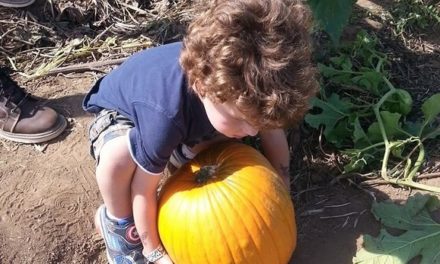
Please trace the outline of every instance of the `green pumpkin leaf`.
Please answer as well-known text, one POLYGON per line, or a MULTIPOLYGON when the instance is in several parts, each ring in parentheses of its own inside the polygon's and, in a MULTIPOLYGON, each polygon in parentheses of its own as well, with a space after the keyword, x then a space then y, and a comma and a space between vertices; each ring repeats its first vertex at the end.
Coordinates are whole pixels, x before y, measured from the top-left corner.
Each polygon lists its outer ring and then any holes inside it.
MULTIPOLYGON (((340 99, 339 95, 334 93, 328 98, 328 102, 314 97, 311 101, 311 105, 314 107, 319 108, 323 111, 318 114, 312 114, 310 113, 305 116, 305 122, 312 127, 317 129, 321 126, 324 126, 324 130, 323 132, 326 138, 331 137, 331 133, 337 133, 335 132, 333 132, 340 121, 345 118, 348 118, 352 107, 351 103, 344 101, 340 99)), ((338 134, 341 130, 340 126, 337 132, 338 134)))
POLYGON ((314 17, 329 35, 333 42, 333 43, 338 44, 343 29, 348 22, 348 20, 351 14, 353 5, 355 1, 353 0, 307 0, 310 6, 313 13, 314 17))
POLYGON ((396 236, 391 235, 383 228, 378 237, 374 237, 367 235, 364 236, 364 241, 363 248, 358 251, 352 263, 373 264, 406 264, 413 258, 420 255, 422 258, 420 264, 436 264, 440 263, 439 245, 440 237, 440 224, 434 221, 429 213, 440 207, 440 202, 436 196, 422 195, 418 193, 408 199, 406 205, 397 205, 391 202, 374 203, 372 207, 372 212, 375 216, 384 226, 402 230, 403 234, 396 236))
POLYGON ((383 107, 385 109, 388 111, 395 113, 399 113, 403 115, 406 115, 411 111, 413 102, 411 95, 405 90, 400 89, 396 89, 397 92, 392 95, 388 100, 384 102, 383 107))
POLYGON ((424 102, 422 106, 422 110, 424 114, 426 124, 430 124, 435 118, 436 116, 440 114, 440 94, 435 94, 429 98, 424 102))
POLYGON ((359 118, 360 117, 356 117, 354 121, 354 125, 353 138, 354 143, 355 143, 361 140, 368 140, 368 137, 361 125, 359 118))
POLYGON ((387 111, 381 111, 380 114, 382 118, 387 137, 390 139, 400 134, 402 129, 399 123, 400 117, 401 119, 401 114, 397 113, 391 113, 387 111))
POLYGON ((439 136, 440 136, 440 126, 438 127, 433 128, 429 127, 425 127, 424 132, 422 136, 422 138, 434 139, 435 138, 439 136))
POLYGON ((351 71, 353 66, 350 58, 346 55, 343 54, 341 55, 330 58, 330 60, 335 66, 339 66, 342 70, 347 71, 351 71))
POLYGON ((340 147, 345 144, 343 143, 351 142, 351 136, 353 132, 351 127, 351 123, 348 118, 344 118, 335 125, 334 129, 331 130, 326 136, 326 140, 338 147, 340 147))
MULTIPOLYGON (((381 111, 380 113, 383 123, 386 135, 388 139, 391 139, 397 136, 402 135, 403 130, 399 121, 401 117, 401 115, 397 113, 391 113, 387 111, 381 111)), ((383 139, 378 122, 373 122, 369 127, 367 131, 368 138, 369 138, 372 143, 376 143, 382 141, 383 141, 383 139)))
POLYGON ((379 85, 383 82, 383 74, 380 73, 370 69, 367 70, 361 73, 362 74, 353 78, 352 77, 352 81, 362 87, 374 94, 379 95, 380 93, 379 89, 379 85))
POLYGON ((340 74, 340 71, 330 66, 327 66, 323 64, 319 63, 318 62, 318 67, 320 74, 324 76, 325 77, 332 77, 340 74))
POLYGON ((367 133, 368 137, 373 144, 379 142, 383 141, 383 139, 379 126, 378 122, 373 122, 368 128, 367 133))

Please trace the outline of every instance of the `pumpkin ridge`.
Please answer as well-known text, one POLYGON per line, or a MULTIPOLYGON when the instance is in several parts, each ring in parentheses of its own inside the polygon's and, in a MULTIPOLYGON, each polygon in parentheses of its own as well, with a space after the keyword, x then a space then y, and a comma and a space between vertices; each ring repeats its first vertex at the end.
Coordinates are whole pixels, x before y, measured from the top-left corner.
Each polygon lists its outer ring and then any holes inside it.
MULTIPOLYGON (((280 193, 280 197, 277 199, 273 199, 274 197, 270 195, 265 195, 266 199, 270 199, 272 204, 274 205, 275 209, 274 211, 280 212, 284 212, 289 211, 289 214, 293 213, 292 217, 295 219, 293 208, 290 211, 290 208, 282 208, 281 206, 282 202, 280 201, 286 200, 290 201, 290 205, 293 206, 293 202, 291 201, 290 194, 288 199, 285 199, 288 197, 283 197, 284 195, 279 192, 277 193, 280 193)), ((274 220, 272 220, 276 223, 279 222, 284 224, 289 232, 291 236, 280 236, 284 238, 294 237, 294 232, 292 229, 294 225, 285 214, 275 214, 274 220)), ((274 240, 274 246, 275 244, 277 249, 280 249, 278 240, 274 240)), ((282 254, 281 254, 280 250, 277 250, 280 259, 282 254)), ((288 241, 286 242, 294 243, 294 241, 288 241)), ((274 188, 278 188, 276 185, 274 188)))
MULTIPOLYGON (((225 185, 221 185, 214 194, 215 194, 215 202, 210 204, 213 205, 213 212, 215 216, 216 221, 220 219, 224 220, 225 219, 228 224, 228 228, 226 229, 232 230, 232 226, 230 221, 224 213, 224 208, 222 207, 222 203, 224 201, 228 202, 227 195, 228 194, 224 192, 225 185), (221 198, 221 203, 219 197, 221 194, 221 198)), ((228 251, 230 257, 234 262, 235 263, 235 257, 231 249, 230 239, 228 239, 228 237, 225 232, 225 228, 222 224, 218 223, 219 229, 220 230, 221 230, 220 234, 222 235, 227 244, 227 246, 225 247, 228 251)), ((235 234, 234 232, 230 232, 230 233, 235 234)))
MULTIPOLYGON (((246 189, 249 194, 257 192, 266 199, 270 199, 270 203, 275 207, 274 211, 282 212, 286 211, 286 208, 281 208, 281 201, 288 201, 292 204, 291 198, 286 196, 286 191, 280 178, 276 173, 273 167, 262 154, 251 148, 235 150, 230 152, 235 155, 230 154, 231 162, 223 162, 236 170, 229 174, 231 174, 229 184, 238 185, 238 189, 246 189), (260 186, 254 184, 260 180, 270 183, 270 191, 266 188, 257 188, 260 186), (247 166, 250 171, 258 173, 257 175, 248 171, 245 173, 239 171, 246 170, 247 166), (272 193, 280 193, 280 196, 276 200, 272 193), (265 177, 273 177, 269 181, 265 177), (233 177, 235 173, 239 178, 233 177), (237 170, 237 166, 241 168, 237 170), (244 181, 248 184, 243 184, 244 181), (256 167, 255 164, 259 164, 256 167)), ((279 244, 272 233, 270 228, 271 224, 267 222, 265 218, 261 218, 268 233, 276 249, 278 260, 281 262, 282 257, 281 248, 277 246, 279 244)), ((288 217, 282 214, 276 214, 272 221, 275 223, 282 223, 293 237, 292 224, 288 219, 288 217)), ((265 208, 261 208, 258 212, 259 216, 264 215, 265 208)), ((285 241, 291 243, 295 243, 292 241, 285 241)))
MULTIPOLYGON (((272 202, 277 206, 278 211, 283 212, 281 211, 286 211, 286 208, 282 208, 281 205, 280 200, 283 200, 290 201, 289 205, 292 207, 290 211, 293 215, 292 214, 293 219, 295 219, 294 210, 294 204, 289 192, 288 193, 286 189, 283 190, 285 191, 278 191, 279 195, 279 199, 277 200, 271 198, 273 198, 272 196, 268 195, 268 199, 272 199, 272 202)), ((289 217, 284 214, 279 215, 281 216, 280 220, 282 223, 286 223, 286 224, 291 235, 293 235, 297 232, 294 229, 294 225, 292 225, 289 217)), ((281 182, 281 178, 277 175, 276 176, 280 181, 274 185, 278 185, 279 186, 274 186, 274 188, 278 188, 283 187, 284 189, 284 183, 281 182)))
MULTIPOLYGON (((217 254, 215 250, 209 250, 212 248, 208 248, 211 242, 206 234, 209 234, 211 230, 210 226, 213 221, 208 222, 197 226, 201 229, 197 234, 198 240, 202 242, 200 246, 204 250, 200 250, 204 253, 203 256, 203 263, 208 264, 212 259, 218 259, 217 256, 213 258, 213 254, 217 254), (208 252, 211 252, 209 257, 208 252)), ((194 219, 206 219, 206 213, 202 211, 207 210, 211 210, 210 197, 210 188, 204 188, 203 191, 204 195, 203 196, 207 199, 198 199, 198 204, 197 208, 199 208, 197 211, 197 217, 194 219), (201 207, 202 208, 205 210, 199 210, 201 207), (203 218, 202 217, 203 214, 203 218)))
MULTIPOLYGON (((256 191, 260 191, 261 193, 268 194, 265 190, 254 185, 256 182, 255 180, 256 176, 254 175, 239 175, 240 181, 245 181, 247 184, 252 186, 254 188, 251 190, 256 191)), ((266 168, 262 166, 257 166, 253 167, 258 169, 255 170, 259 170, 263 169, 268 171, 272 174, 275 174, 275 172, 271 171, 266 168)), ((270 177, 280 177, 276 175, 270 175, 272 176, 267 176, 270 177)), ((261 177, 266 177, 264 176, 258 176, 261 177)), ((233 181, 234 183, 237 181, 233 181)), ((247 168, 245 167, 244 167, 242 168, 247 168)))
MULTIPOLYGON (((230 185, 229 188, 234 195, 238 198, 244 208, 243 212, 239 212, 234 208, 238 215, 242 215, 244 213, 250 215, 249 219, 251 219, 255 227, 260 230, 266 229, 266 232, 269 231, 267 223, 261 215, 256 205, 252 203, 250 197, 246 197, 242 192, 242 188, 233 188, 230 185)), ((251 240, 254 251, 259 253, 258 250, 258 244, 255 242, 259 240, 253 235, 252 228, 248 228, 251 226, 246 222, 244 222, 243 217, 239 218, 248 234, 250 235, 251 240)), ((260 254, 256 257, 260 260, 264 260, 263 256, 260 254)))
MULTIPOLYGON (((219 221, 220 217, 216 214, 216 210, 214 205, 218 205, 219 203, 216 198, 216 192, 211 188, 205 188, 204 192, 205 191, 207 199, 200 199, 207 201, 207 207, 208 205, 210 211, 215 213, 215 217, 210 218, 215 225, 216 228, 212 228, 215 230, 223 230, 219 221)), ((217 254, 215 259, 214 257, 214 260, 222 260, 222 258, 221 254, 219 255, 217 251, 213 250, 216 254, 217 254)), ((204 263, 213 263, 209 260, 213 260, 212 255, 211 256, 207 256, 206 260, 208 260, 204 263)), ((207 245, 211 245, 213 241, 209 240, 208 240, 206 244, 207 245)), ((205 232, 201 232, 202 236, 204 237, 208 237, 205 232)), ((225 238, 223 231, 221 231, 221 235, 225 238)), ((232 256, 232 251, 231 253, 229 249, 229 255, 232 256)), ((205 252, 209 252, 210 250, 209 249, 205 252)), ((208 225, 211 223, 207 223, 208 225)), ((212 230, 207 230, 210 231, 212 230)))
MULTIPOLYGON (((230 200, 235 193, 233 190, 235 189, 231 188, 230 184, 225 184, 223 188, 219 190, 224 194, 222 195, 228 198, 224 200, 228 205, 230 209, 228 213, 224 215, 228 215, 227 216, 231 213, 229 212, 234 212, 237 216, 242 214, 244 212, 240 212, 236 209, 234 204, 232 204, 230 200)), ((240 238, 236 236, 237 232, 234 232, 234 225, 230 219, 228 219, 228 222, 233 235, 236 242, 240 241, 240 238)), ((240 244, 240 251, 241 253, 239 257, 247 262, 248 258, 247 257, 244 249, 243 249, 240 244)), ((237 262, 236 259, 234 255, 232 255, 234 260, 234 263, 243 263, 241 262, 237 262)), ((239 221, 243 223, 242 217, 236 217, 239 221)), ((246 225, 242 225, 246 227, 246 231, 248 231, 246 225)), ((252 239, 252 241, 255 246, 255 243, 252 239)), ((232 199, 235 200, 237 199, 232 199)))
MULTIPOLYGON (((188 246, 188 241, 182 241, 181 239, 177 239, 177 238, 172 241, 179 243, 179 247, 177 247, 177 251, 175 250, 180 256, 176 256, 177 259, 181 259, 183 255, 184 259, 188 259, 190 254, 189 255, 188 246)), ((190 228, 192 219, 188 217, 180 217, 176 219, 180 219, 180 223, 179 223, 183 230, 187 230, 187 228, 190 228)), ((180 215, 185 216, 183 215, 187 215, 187 213, 192 205, 192 204, 182 199, 182 204, 183 202, 184 207, 179 208, 180 215)), ((179 237, 179 235, 174 232, 173 233, 179 237)))
MULTIPOLYGON (((250 201, 254 196, 250 197, 246 197, 242 191, 243 186, 239 186, 234 188, 230 185, 226 186, 229 188, 230 194, 234 194, 242 204, 246 204, 246 209, 253 208, 250 210, 242 210, 245 212, 251 214, 251 218, 256 227, 262 231, 264 227, 266 233, 270 234, 271 229, 266 221, 262 216, 261 211, 255 204, 250 201)), ((248 228, 249 224, 245 223, 242 217, 239 218, 249 235, 250 235, 252 244, 254 249, 258 248, 256 241, 258 240, 253 236, 253 232, 248 228)), ((232 206, 233 210, 239 215, 243 215, 243 212, 239 212, 232 206)), ((259 254, 258 259, 262 260, 265 258, 259 254)), ((272 236, 272 240, 274 240, 272 236)), ((259 250, 255 250, 257 252, 259 250)))
MULTIPOLYGON (((286 191, 280 192, 279 190, 279 195, 278 199, 274 199, 273 200, 274 196, 270 194, 277 189, 285 186, 280 186, 281 182, 274 182, 270 184, 271 190, 269 192, 267 188, 259 188, 258 191, 261 195, 254 198, 261 200, 260 197, 264 197, 264 198, 269 200, 270 202, 275 208, 273 211, 284 212, 288 210, 292 213, 294 208, 291 210, 281 207, 281 201, 288 200, 293 207, 293 202, 292 202, 289 194, 288 196, 286 191)), ((242 184, 236 189, 242 191, 246 191, 245 193, 251 193, 257 192, 254 188, 257 186, 252 186, 254 183, 259 181, 259 179, 267 177, 280 177, 276 175, 270 175, 267 172, 264 176, 261 172, 261 174, 245 173, 246 177, 242 176, 240 183, 245 182, 249 184, 242 184), (252 176, 254 181, 251 181, 252 176)), ((287 227, 288 232, 293 236, 296 232, 293 231, 294 225, 289 221, 289 217, 284 214, 276 214, 277 217, 273 219, 274 222, 283 223, 284 226, 287 227)), ((268 209, 264 208, 261 208, 258 210, 258 214, 261 215, 268 209)), ((283 258, 279 247, 277 246, 277 250, 279 259, 283 258)), ((266 226, 271 231, 270 225, 263 219, 266 226)), ((272 239, 274 243, 274 245, 279 245, 276 239, 272 239)), ((262 171, 262 168, 256 168, 255 171, 262 171)), ((262 167, 266 170, 268 170, 273 174, 275 173, 266 168, 262 167)), ((292 241, 285 241, 291 243, 295 243, 292 241)), ((249 197, 248 201, 249 200, 254 197, 249 197)))
MULTIPOLYGON (((283 192, 278 192, 280 193, 279 198, 278 200, 272 199, 272 203, 277 205, 278 206, 280 205, 279 200, 283 200, 285 199, 291 201, 293 207, 293 202, 291 197, 290 196, 286 191, 281 191, 283 192)), ((277 178, 278 182, 279 183, 274 183, 274 184, 273 188, 277 189, 278 188, 284 188, 283 184, 280 178, 275 172, 271 172, 275 175, 270 176, 277 178)), ((282 222, 287 224, 289 226, 289 230, 293 235, 293 231, 291 228, 290 222, 288 218, 289 217, 283 217, 282 222)), ((270 193, 262 189, 258 190, 270 199, 272 198, 272 196, 267 194, 269 194, 270 193)), ((252 177, 242 177, 243 181, 248 181, 251 185, 253 182, 249 179, 252 177)), ((283 211, 286 209, 278 207, 279 211, 283 211)), ((262 169, 257 167, 257 171, 262 169)), ((267 169, 269 168, 264 168, 267 169)), ((255 187, 254 185, 253 188, 255 187)))
MULTIPOLYGON (((235 188, 230 188, 231 193, 235 193, 241 197, 240 201, 245 201, 255 210, 256 214, 261 220, 262 225, 256 225, 260 228, 265 228, 265 232, 269 235, 272 241, 272 245, 276 245, 274 247, 277 253, 277 263, 281 263, 281 258, 280 248, 276 246, 277 244, 277 239, 274 237, 271 226, 274 224, 267 222, 267 217, 262 217, 267 214, 268 208, 257 207, 255 204, 254 199, 258 199, 260 201, 264 200, 260 197, 263 197, 269 200, 272 205, 277 207, 278 211, 282 212, 284 210, 280 210, 279 201, 271 198, 270 192, 266 192, 262 189, 259 193, 249 186, 251 185, 246 185, 242 184, 242 185, 235 188), (246 192, 249 196, 249 193, 254 194, 258 193, 262 195, 252 195, 249 197, 245 196, 246 192)), ((277 222, 277 219, 273 219, 272 222, 277 222)), ((267 177, 263 176, 257 175, 260 177, 267 177)), ((264 259, 262 256, 260 259, 264 259)), ((264 204, 262 203, 256 203, 259 204, 264 204)))
MULTIPOLYGON (((172 247, 172 248, 176 248, 179 250, 176 252, 182 252, 180 248, 182 247, 182 242, 175 238, 175 235, 177 235, 173 232, 169 232, 166 234, 170 237, 169 238, 168 240, 173 242, 172 247)), ((182 219, 181 215, 183 214, 183 210, 181 211, 175 211, 178 212, 178 215, 176 215, 176 219, 182 219)), ((181 206, 185 206, 184 201, 185 200, 180 200, 179 207, 176 206, 178 205, 174 206, 178 208, 180 207, 181 209, 181 206)), ((169 226, 173 224, 171 221, 171 218, 169 218, 167 222, 166 224, 165 222, 165 226, 169 226)), ((182 225, 182 222, 180 221, 176 224, 182 225)), ((174 208, 170 209, 173 210, 174 210, 174 208)), ((174 226, 173 228, 175 228, 174 226)))
MULTIPOLYGON (((197 217, 200 212, 199 207, 197 206, 200 202, 200 195, 201 189, 197 189, 197 193, 196 191, 191 197, 191 201, 189 202, 190 206, 190 210, 188 211, 188 215, 192 216, 191 217, 187 217, 187 223, 188 221, 187 230, 186 242, 185 244, 186 248, 185 252, 190 253, 194 248, 193 244, 197 241, 198 242, 200 237, 198 234, 197 230, 195 230, 194 225, 195 223, 197 228, 199 228, 198 221, 195 220, 200 219, 197 217), (194 197, 197 197, 196 202, 194 198, 194 197), (197 236, 196 241, 193 240, 195 240, 195 236, 197 236)), ((187 254, 187 257, 184 259, 189 259, 191 264, 192 263, 200 263, 196 260, 199 256, 192 254, 187 254)))

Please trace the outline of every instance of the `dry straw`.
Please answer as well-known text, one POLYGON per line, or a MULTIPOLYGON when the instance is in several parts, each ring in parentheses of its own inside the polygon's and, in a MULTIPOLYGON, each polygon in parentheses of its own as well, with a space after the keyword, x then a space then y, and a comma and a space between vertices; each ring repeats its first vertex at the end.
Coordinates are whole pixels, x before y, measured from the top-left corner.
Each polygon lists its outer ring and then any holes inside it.
POLYGON ((145 1, 115 0, 106 1, 98 0, 68 1, 64 0, 56 1, 49 1, 37 2, 29 8, 22 9, 0 8, 0 64, 9 66, 29 78, 34 78, 66 71, 98 70, 103 66, 120 63, 126 57, 139 50, 164 43, 181 39, 187 24, 196 13, 197 8, 195 2, 186 0, 178 1, 167 0, 145 1))

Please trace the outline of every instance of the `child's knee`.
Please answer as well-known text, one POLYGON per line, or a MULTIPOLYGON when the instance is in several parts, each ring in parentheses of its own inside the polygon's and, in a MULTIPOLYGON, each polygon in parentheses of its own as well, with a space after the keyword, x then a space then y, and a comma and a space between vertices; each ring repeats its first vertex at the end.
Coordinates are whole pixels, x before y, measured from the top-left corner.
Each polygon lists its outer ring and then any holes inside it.
POLYGON ((133 173, 136 167, 136 165, 131 157, 127 141, 125 137, 119 137, 111 140, 107 142, 102 148, 100 154, 100 159, 96 171, 98 176, 102 174, 109 176, 121 177, 123 175, 133 173))

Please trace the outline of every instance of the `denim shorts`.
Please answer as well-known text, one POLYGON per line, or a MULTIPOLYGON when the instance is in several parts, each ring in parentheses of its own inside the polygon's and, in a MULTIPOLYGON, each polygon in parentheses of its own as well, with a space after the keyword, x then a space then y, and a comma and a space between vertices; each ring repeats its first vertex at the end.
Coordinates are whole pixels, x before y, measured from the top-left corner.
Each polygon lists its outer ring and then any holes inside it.
MULTIPOLYGON (((96 161, 96 165, 98 165, 100 152, 105 143, 115 138, 127 135, 130 129, 134 127, 134 123, 129 119, 116 111, 112 110, 102 109, 96 116, 89 129, 90 154, 96 161)), ((175 167, 179 167, 194 157, 193 153, 190 158, 183 150, 188 147, 183 144, 179 144, 171 155, 170 160, 175 167)), ((211 135, 212 138, 219 133, 217 132, 211 135)))
POLYGON ((133 122, 128 118, 113 110, 104 109, 99 112, 95 117, 89 128, 89 132, 90 154, 96 161, 98 165, 100 152, 103 146, 109 141, 120 136, 124 136, 128 134, 129 130, 134 127, 133 122))

